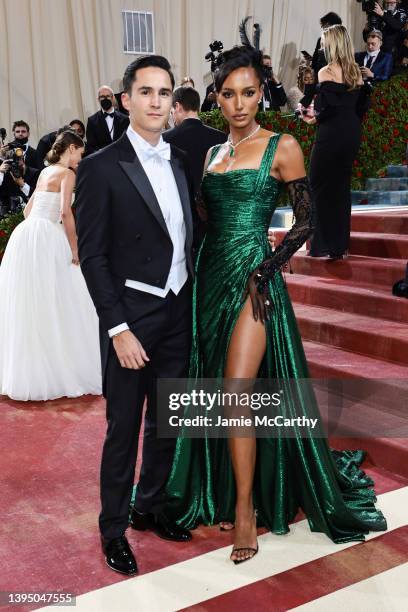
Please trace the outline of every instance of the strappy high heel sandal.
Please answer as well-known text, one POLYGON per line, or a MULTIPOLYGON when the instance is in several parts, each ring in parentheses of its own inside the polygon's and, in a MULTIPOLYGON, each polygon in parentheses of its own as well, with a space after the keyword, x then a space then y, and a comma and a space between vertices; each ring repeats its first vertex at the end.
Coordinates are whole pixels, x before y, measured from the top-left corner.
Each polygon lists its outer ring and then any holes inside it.
POLYGON ((245 547, 233 548, 231 555, 239 551, 245 550, 253 552, 253 554, 245 558, 241 559, 231 559, 234 563, 235 564, 239 564, 250 560, 257 554, 259 550, 258 544, 256 548, 250 547, 245 547))

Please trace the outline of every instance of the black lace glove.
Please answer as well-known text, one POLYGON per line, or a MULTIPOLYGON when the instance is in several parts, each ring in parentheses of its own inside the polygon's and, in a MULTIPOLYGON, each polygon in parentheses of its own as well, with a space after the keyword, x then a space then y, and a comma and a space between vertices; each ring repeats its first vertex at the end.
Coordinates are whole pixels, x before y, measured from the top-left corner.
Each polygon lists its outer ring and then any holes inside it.
POLYGON ((266 260, 251 273, 248 282, 248 292, 250 296, 255 320, 259 318, 263 322, 268 319, 272 301, 269 293, 268 282, 289 260, 294 253, 303 245, 312 232, 312 214, 311 195, 307 176, 287 183, 286 184, 295 219, 295 223, 273 253, 272 257, 266 260))

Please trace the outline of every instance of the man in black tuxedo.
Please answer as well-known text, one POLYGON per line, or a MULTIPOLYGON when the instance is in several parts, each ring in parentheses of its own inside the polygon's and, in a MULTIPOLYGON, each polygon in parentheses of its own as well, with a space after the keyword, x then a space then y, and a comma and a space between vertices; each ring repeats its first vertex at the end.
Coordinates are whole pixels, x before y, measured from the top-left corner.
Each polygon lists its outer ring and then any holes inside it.
POLYGON ((217 109, 216 95, 214 82, 212 82, 207 86, 205 95, 204 100, 201 107, 201 112, 209 112, 213 110, 217 109))
POLYGON ((206 155, 208 151, 212 146, 226 142, 227 136, 224 132, 205 125, 200 120, 198 114, 200 107, 200 97, 198 91, 191 87, 178 87, 173 94, 173 117, 176 127, 163 133, 163 137, 165 141, 175 145, 180 149, 186 151, 194 188, 194 193, 197 194, 201 183, 206 155))
POLYGON ((86 130, 86 155, 92 153, 110 144, 119 138, 127 128, 129 124, 129 118, 118 111, 114 109, 114 94, 112 89, 107 86, 101 86, 98 91, 98 99, 101 109, 88 118, 86 130))
POLYGON ((19 120, 14 122, 12 129, 14 138, 14 140, 11 144, 19 147, 23 150, 24 156, 24 161, 27 166, 35 169, 39 169, 36 150, 28 144, 29 139, 30 135, 30 129, 28 124, 24 120, 19 120))
POLYGON ((355 59, 361 69, 363 80, 374 82, 378 82, 388 80, 391 76, 393 65, 393 58, 391 53, 382 52, 381 48, 383 37, 382 32, 378 30, 374 30, 367 36, 367 48, 365 52, 359 52, 355 54, 355 59))
POLYGON ((281 107, 285 105, 287 101, 287 97, 283 85, 275 74, 273 70, 271 56, 264 54, 262 60, 264 68, 265 76, 263 84, 263 96, 259 106, 259 110, 266 111, 279 111, 281 107))
POLYGON ((101 470, 101 496, 102 506, 99 522, 106 562, 113 569, 129 575, 137 572, 137 565, 125 536, 129 521, 129 512, 144 399, 147 398, 141 473, 130 521, 132 527, 139 530, 151 529, 162 538, 180 541, 192 539, 190 532, 168 522, 162 514, 165 486, 173 458, 175 440, 157 438, 157 380, 161 378, 178 378, 187 376, 190 345, 192 256, 193 227, 191 208, 192 188, 185 175, 185 154, 162 140, 161 132, 169 118, 174 80, 168 61, 160 56, 153 55, 138 58, 125 71, 123 102, 130 113, 130 126, 118 141, 81 161, 78 172, 76 194, 78 243, 81 267, 100 320, 104 394, 107 400, 108 428, 103 450, 101 470))

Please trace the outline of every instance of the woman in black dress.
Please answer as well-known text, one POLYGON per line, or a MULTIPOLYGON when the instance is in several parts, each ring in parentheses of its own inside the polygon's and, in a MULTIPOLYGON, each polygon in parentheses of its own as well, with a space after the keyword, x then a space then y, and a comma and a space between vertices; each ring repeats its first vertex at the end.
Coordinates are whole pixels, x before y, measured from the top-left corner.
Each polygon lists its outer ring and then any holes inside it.
POLYGON ((315 103, 316 118, 310 119, 303 117, 308 124, 317 122, 318 128, 311 159, 309 176, 314 207, 314 233, 311 245, 310 255, 317 257, 327 256, 332 260, 341 259, 347 255, 350 233, 351 201, 351 179, 353 163, 357 156, 361 138, 361 119, 367 108, 368 93, 362 79, 360 69, 354 59, 354 51, 348 32, 343 25, 334 25, 323 31, 323 43, 328 65, 321 69, 318 76, 319 81, 315 103))

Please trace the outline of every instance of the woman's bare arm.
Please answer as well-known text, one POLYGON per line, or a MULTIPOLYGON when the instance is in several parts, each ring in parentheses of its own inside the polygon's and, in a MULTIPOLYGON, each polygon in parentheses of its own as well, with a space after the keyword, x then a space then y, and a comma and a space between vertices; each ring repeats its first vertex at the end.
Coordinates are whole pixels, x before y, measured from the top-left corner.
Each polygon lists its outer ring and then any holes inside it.
POLYGON ((61 183, 61 217, 64 228, 72 253, 72 263, 79 265, 77 237, 74 217, 72 211, 72 196, 75 184, 75 175, 72 170, 67 169, 62 178, 61 183))

